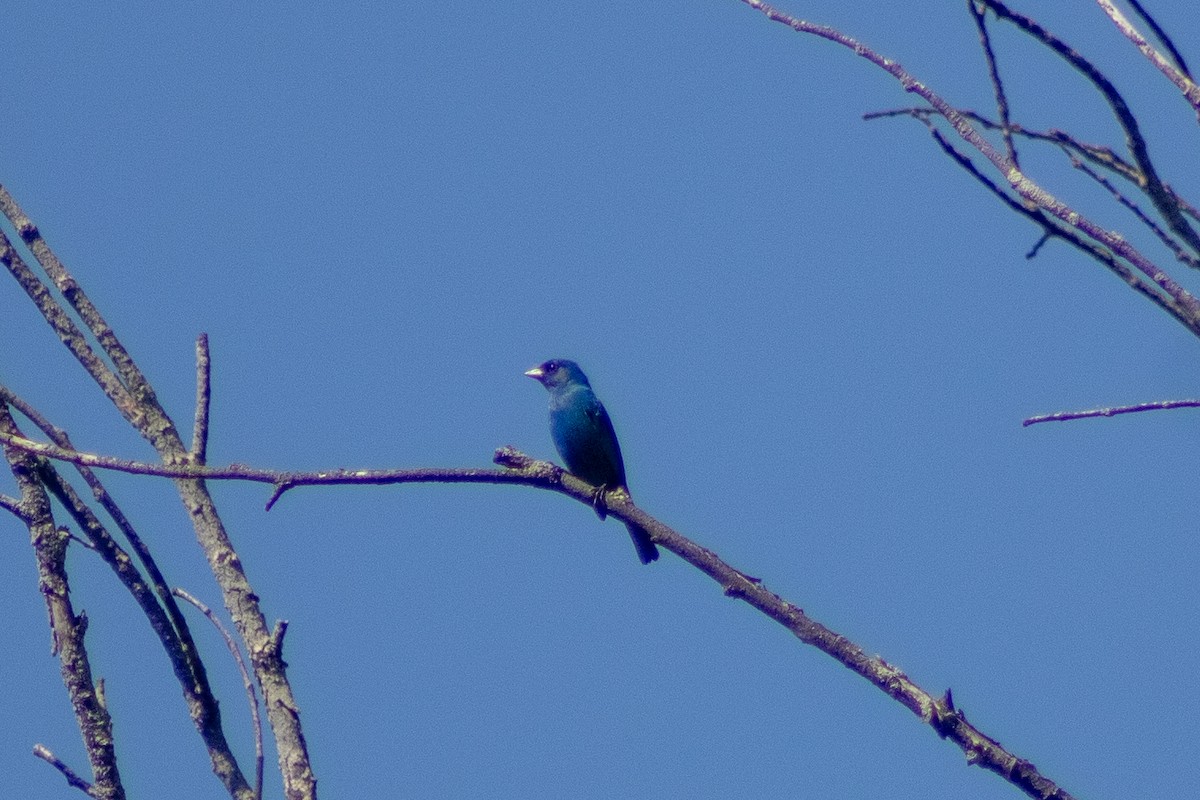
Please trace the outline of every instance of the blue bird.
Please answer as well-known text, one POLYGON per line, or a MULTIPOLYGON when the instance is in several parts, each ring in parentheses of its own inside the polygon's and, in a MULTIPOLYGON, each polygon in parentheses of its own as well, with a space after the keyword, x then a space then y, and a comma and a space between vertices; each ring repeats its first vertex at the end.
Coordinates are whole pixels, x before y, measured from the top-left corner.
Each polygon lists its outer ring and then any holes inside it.
MULTIPOLYGON (((549 413, 552 439, 569 472, 579 478, 597 487, 595 509, 602 520, 606 515, 602 494, 606 490, 622 489, 628 494, 623 462, 616 434, 606 410, 595 394, 579 365, 569 360, 553 359, 523 373, 540 382, 549 392, 549 413)), ((626 523, 642 564, 648 564, 660 557, 657 548, 642 528, 626 523)))

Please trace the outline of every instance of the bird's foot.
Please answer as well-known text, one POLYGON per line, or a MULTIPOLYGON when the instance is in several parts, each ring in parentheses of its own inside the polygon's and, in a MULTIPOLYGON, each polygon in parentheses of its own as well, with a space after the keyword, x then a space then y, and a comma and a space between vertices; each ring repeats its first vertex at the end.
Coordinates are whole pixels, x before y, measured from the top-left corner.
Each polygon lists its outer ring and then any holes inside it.
POLYGON ((605 499, 605 495, 608 489, 606 484, 596 488, 592 501, 592 505, 598 517, 602 520, 606 519, 607 515, 607 505, 605 499))

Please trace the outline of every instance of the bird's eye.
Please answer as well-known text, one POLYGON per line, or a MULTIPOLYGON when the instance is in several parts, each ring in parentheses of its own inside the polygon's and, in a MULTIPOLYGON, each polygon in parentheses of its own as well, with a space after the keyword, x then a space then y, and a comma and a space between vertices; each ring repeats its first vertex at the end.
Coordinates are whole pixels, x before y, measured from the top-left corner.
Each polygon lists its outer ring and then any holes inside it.
POLYGON ((555 372, 559 368, 559 364, 555 361, 550 361, 545 364, 544 370, 547 374, 555 372))

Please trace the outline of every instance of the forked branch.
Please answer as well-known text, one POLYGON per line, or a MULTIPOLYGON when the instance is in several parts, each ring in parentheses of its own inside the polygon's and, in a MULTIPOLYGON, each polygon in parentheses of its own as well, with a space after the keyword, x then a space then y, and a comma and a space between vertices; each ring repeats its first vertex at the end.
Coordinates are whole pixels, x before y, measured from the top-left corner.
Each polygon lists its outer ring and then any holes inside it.
MULTIPOLYGON (((1036 797, 1069 800, 1072 796, 1041 775, 1031 763, 1015 756, 970 723, 946 695, 939 699, 914 683, 902 670, 875 656, 806 615, 803 610, 767 589, 762 582, 729 565, 716 555, 636 507, 624 492, 610 492, 606 497, 607 513, 624 522, 632 522, 648 532, 654 543, 669 550, 717 582, 726 595, 743 601, 783 626, 803 642, 820 649, 909 709, 940 735, 961 747, 969 762, 995 772, 1036 797)), ((147 476, 253 481, 276 486, 274 497, 295 486, 418 483, 428 482, 518 484, 559 492, 591 507, 597 490, 554 465, 530 457, 508 446, 497 450, 493 459, 505 469, 424 468, 391 470, 330 470, 315 472, 285 472, 245 466, 157 465, 71 451, 21 438, 0 436, 7 445, 44 457, 147 476)))

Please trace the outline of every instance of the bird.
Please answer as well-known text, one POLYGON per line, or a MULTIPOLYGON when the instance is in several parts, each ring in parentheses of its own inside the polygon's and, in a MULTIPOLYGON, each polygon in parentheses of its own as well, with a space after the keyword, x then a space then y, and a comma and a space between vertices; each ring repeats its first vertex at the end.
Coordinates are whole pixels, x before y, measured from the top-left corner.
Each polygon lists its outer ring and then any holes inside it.
MULTIPOLYGON (((552 359, 530 369, 523 374, 540 382, 549 392, 549 412, 551 435, 557 450, 571 474, 597 487, 594 507, 602 520, 606 515, 602 494, 607 490, 622 490, 628 495, 624 465, 617 437, 608 413, 593 391, 585 374, 576 362, 563 359, 552 359)), ((626 523, 638 556, 643 565, 659 558, 659 551, 645 530, 631 523, 626 523)))

